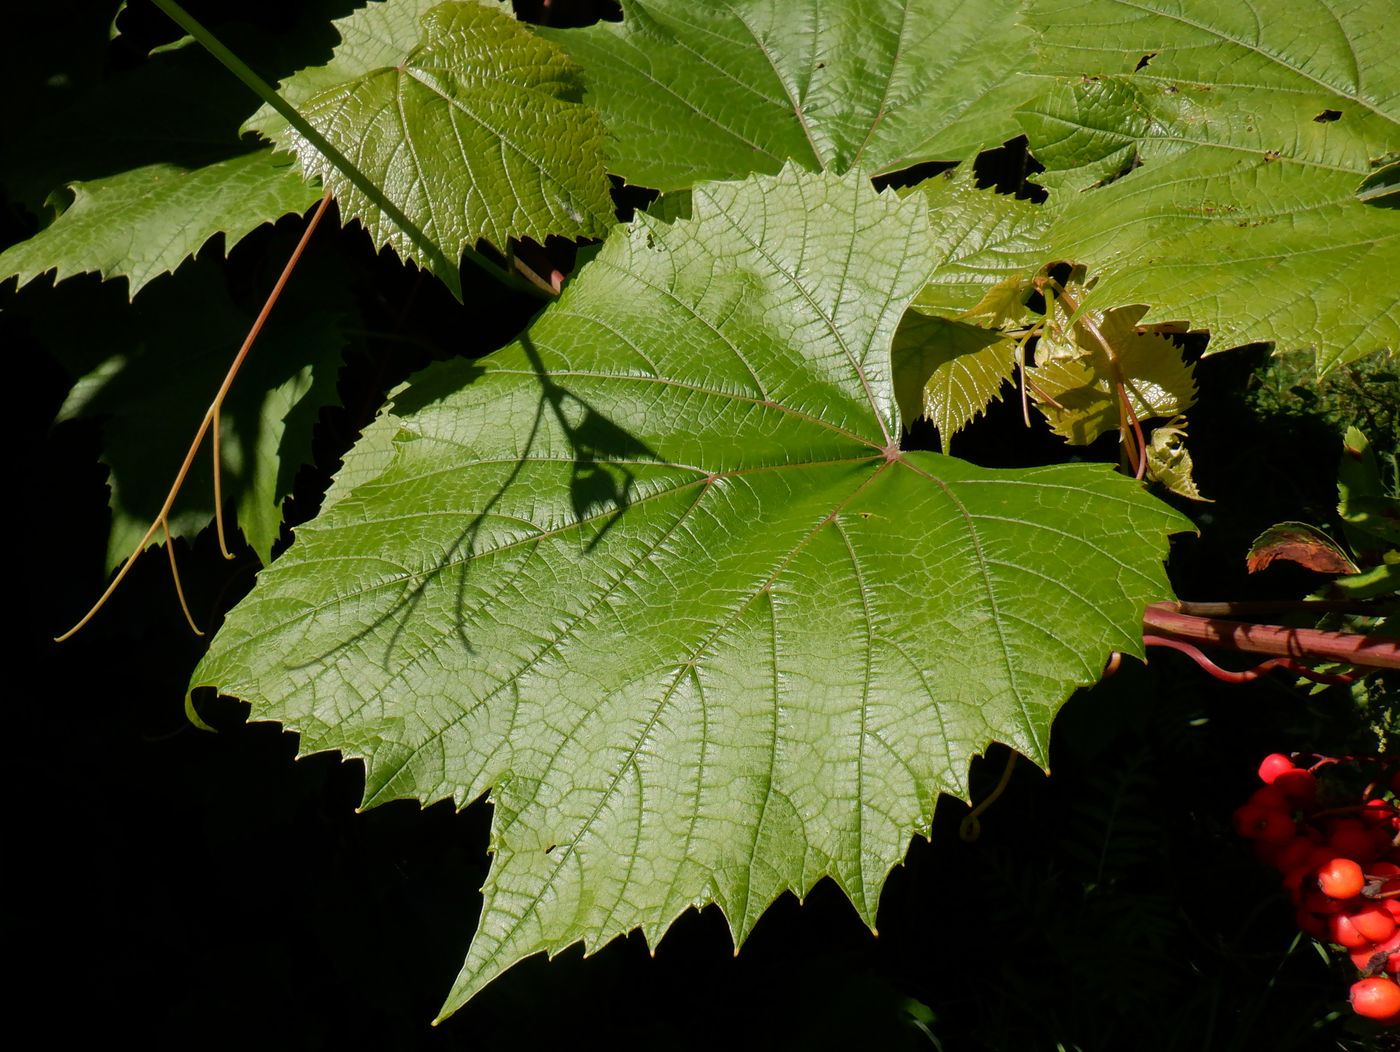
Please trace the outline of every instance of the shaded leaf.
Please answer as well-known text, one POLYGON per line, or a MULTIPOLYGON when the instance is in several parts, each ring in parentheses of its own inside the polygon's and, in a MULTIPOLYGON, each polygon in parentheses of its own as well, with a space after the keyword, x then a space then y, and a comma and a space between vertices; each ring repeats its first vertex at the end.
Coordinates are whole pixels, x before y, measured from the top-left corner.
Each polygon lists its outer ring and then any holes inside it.
MULTIPOLYGON (((248 113, 250 98, 246 88, 225 72, 216 60, 199 48, 166 54, 128 69, 110 70, 54 110, 33 98, 58 84, 72 85, 72 33, 64 31, 62 51, 25 48, 26 58, 43 63, 49 84, 30 84, 24 103, 6 124, 7 139, 25 148, 8 150, 0 177, 8 198, 39 215, 49 195, 74 182, 90 182, 134 169, 163 164, 192 171, 248 151, 250 144, 238 142, 237 126, 248 113)), ((55 34, 50 26, 43 35, 55 34)))
MULTIPOLYGON (((95 418, 103 424, 102 460, 110 469, 112 519, 106 562, 111 569, 129 556, 158 512, 196 430, 253 318, 232 303, 216 269, 196 262, 170 281, 157 284, 129 309, 110 313, 89 309, 80 315, 50 318, 45 340, 78 378, 57 419, 95 418)), ((237 524, 265 564, 280 533, 282 500, 290 491, 296 470, 311 459, 311 435, 319 408, 335 398, 335 384, 343 343, 341 320, 350 308, 332 287, 309 288, 305 272, 290 287, 275 325, 268 326, 239 374, 222 414, 223 492, 236 508, 237 524)), ((208 451, 198 458, 169 520, 173 536, 192 538, 210 523, 214 511, 208 451)))
POLYGON ((1379 557, 1381 547, 1400 545, 1400 498, 1388 492, 1381 478, 1377 456, 1365 434, 1353 425, 1346 430, 1343 442, 1343 453, 1338 464, 1338 513, 1342 520, 1344 529, 1353 547, 1363 558, 1368 555, 1379 557))
POLYGON ((1394 161, 1379 168, 1366 177, 1357 189, 1357 197, 1364 203, 1375 207, 1400 208, 1400 161, 1394 161))
POLYGON ((1031 59, 1030 34, 1021 24, 1025 0, 897 0, 892 4, 856 0, 743 0, 719 5, 685 0, 623 0, 624 21, 574 30, 541 31, 567 49, 585 70, 588 102, 599 109, 611 133, 609 167, 632 183, 664 190, 682 188, 706 179, 738 178, 754 172, 774 173, 789 160, 809 169, 841 173, 857 166, 875 174, 900 170, 928 160, 958 160, 1018 134, 1010 112, 1034 90, 1019 74, 1031 59))
POLYGON ((1003 385, 1014 378, 1016 359, 1016 344, 996 331, 909 310, 900 324, 893 346, 894 382, 901 413, 907 421, 925 415, 938 430, 944 453, 953 435, 982 413, 991 402, 1000 397, 1003 385))
POLYGON ((174 270, 215 235, 223 232, 228 249, 254 229, 290 213, 305 211, 319 200, 323 192, 300 179, 292 169, 290 159, 265 148, 190 171, 170 164, 151 165, 85 183, 72 183, 73 201, 46 229, 0 254, 0 281, 16 275, 20 286, 51 270, 57 280, 92 271, 107 279, 126 276, 132 297, 152 279, 174 270))
POLYGON ((614 218, 602 157, 603 128, 596 113, 576 101, 581 90, 572 64, 560 49, 531 33, 500 6, 484 0, 433 4, 423 0, 391 0, 370 4, 335 24, 343 40, 328 64, 298 72, 281 86, 282 94, 316 130, 360 168, 417 230, 401 228, 268 107, 261 110, 246 125, 296 154, 304 173, 320 177, 335 193, 344 216, 360 218, 377 243, 388 244, 403 257, 432 266, 451 285, 463 250, 484 238, 503 250, 510 238, 601 237, 614 218))
POLYGON ((415 378, 395 399, 398 435, 391 464, 328 506, 231 614, 192 679, 249 701, 254 719, 278 720, 299 733, 302 753, 333 749, 366 761, 366 805, 401 797, 467 803, 489 790, 495 809, 482 921, 443 1012, 452 1012, 518 959, 581 941, 589 951, 636 927, 653 946, 682 911, 715 901, 740 943, 775 897, 831 876, 872 923, 885 877, 917 831, 927 831, 939 792, 965 795, 968 760, 997 738, 1044 763, 1051 717, 1076 686, 1096 681, 1111 650, 1140 655, 1143 605, 1171 594, 1162 570, 1166 534, 1190 523, 1100 464, 992 472, 929 452, 900 452, 889 348, 900 318, 934 265, 920 202, 875 194, 864 176, 810 176, 789 169, 776 176, 696 187, 691 218, 669 224, 645 215, 621 229, 516 343, 480 363, 444 363, 415 378))
POLYGON ((989 190, 977 190, 970 165, 920 183, 913 192, 921 195, 928 209, 931 235, 939 260, 928 284, 914 302, 924 312, 983 319, 992 326, 1019 325, 1030 318, 1024 303, 1031 293, 1029 282, 1046 261, 1044 240, 1055 210, 989 190))

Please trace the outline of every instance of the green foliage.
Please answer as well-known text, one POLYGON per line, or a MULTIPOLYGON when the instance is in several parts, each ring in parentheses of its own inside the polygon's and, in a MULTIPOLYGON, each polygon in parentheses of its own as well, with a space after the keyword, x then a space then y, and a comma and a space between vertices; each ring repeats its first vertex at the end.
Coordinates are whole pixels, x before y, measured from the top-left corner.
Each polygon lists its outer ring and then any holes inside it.
MULTIPOLYGON (((159 510, 208 402, 190 396, 192 390, 211 398, 253 317, 234 303, 215 268, 202 261, 182 269, 177 279, 155 284, 131 309, 91 310, 56 316, 44 327, 43 339, 76 380, 56 419, 90 418, 101 422, 104 438, 102 459, 108 467, 112 518, 105 565, 112 569, 129 557, 159 510), (209 333, 192 343, 193 332, 209 333)), ((280 324, 272 326, 236 385, 222 415, 223 486, 245 538, 265 565, 281 530, 283 497, 291 491, 294 472, 310 458, 313 427, 320 409, 335 399, 335 381, 346 339, 341 330, 355 310, 341 288, 305 288, 290 298, 280 324)), ((212 479, 207 456, 200 458, 169 523, 173 536, 192 538, 212 522, 212 479)))
POLYGON ((104 279, 125 276, 132 296, 154 278, 174 270, 218 232, 230 247, 255 228, 291 212, 305 211, 321 197, 321 191, 294 176, 287 156, 259 150, 189 171, 170 164, 150 165, 88 182, 71 183, 73 202, 43 232, 0 253, 0 280, 17 275, 20 285, 51 269, 56 281, 84 272, 98 272, 104 279))
MULTIPOLYGON (((603 128, 595 113, 575 101, 581 90, 573 66, 560 51, 516 23, 508 11, 488 0, 432 4, 426 0, 391 0, 367 6, 335 24, 343 40, 330 63, 299 72, 282 85, 282 94, 329 142, 352 160, 437 250, 439 275, 451 281, 463 250, 484 238, 503 250, 511 238, 600 236, 606 229, 613 213, 601 155, 603 128)), ((432 263, 415 233, 403 229, 273 111, 264 107, 247 125, 296 155, 305 174, 319 176, 336 195, 346 216, 361 219, 377 243, 391 245, 403 258, 432 263)))
MULTIPOLYGON (((738 945, 777 896, 833 878, 868 925, 912 835, 928 832, 939 793, 966 796, 970 758, 1000 741, 1048 764, 1050 721, 1074 688, 1096 682, 1111 651, 1140 655, 1142 606, 1167 597, 1166 538, 1190 522, 1102 464, 994 471, 900 443, 915 416, 931 419, 944 447, 1019 379, 1058 435, 1080 445, 1149 417, 1174 418, 1149 438, 1150 473, 1180 495, 1197 496, 1183 440, 1196 380, 1167 321, 1208 330, 1210 352, 1257 340, 1313 352, 1320 373, 1400 343, 1400 308, 1385 279, 1400 269, 1400 212, 1392 207, 1400 106, 1387 0, 1294 4, 1183 0, 1168 12, 1118 0, 875 3, 871 0, 627 1, 622 23, 534 31, 492 0, 384 0, 337 20, 334 56, 282 80, 284 98, 373 184, 353 183, 270 108, 245 124, 295 156, 307 183, 215 127, 202 153, 183 122, 158 157, 123 141, 117 170, 30 162, 7 187, 16 200, 72 183, 74 203, 46 229, 0 255, 0 275, 101 273, 150 290, 97 342, 80 315, 54 343, 76 383, 59 416, 102 418, 115 508, 109 566, 143 533, 247 319, 205 261, 179 266, 217 231, 228 243, 330 190, 344 219, 490 309, 495 290, 463 287, 456 261, 484 240, 510 259, 523 240, 594 238, 558 298, 492 357, 437 363, 402 386, 349 452, 317 515, 225 621, 190 683, 216 687, 299 734, 302 754, 332 749, 365 762, 364 802, 492 799, 494 814, 482 920, 443 1013, 454 1011, 520 958, 582 942, 588 952, 636 928, 653 947, 687 909, 717 902, 738 945), (982 185, 976 153, 1022 133, 1048 200, 1022 179, 1005 194, 982 185), (608 176, 666 192, 650 213, 617 225, 608 176), (903 190, 874 191, 870 177, 900 173, 903 190)), ((277 315, 225 413, 222 448, 244 535, 266 563, 318 408, 331 400, 346 311, 319 289, 277 315)), ((1150 825, 1112 827, 1113 815, 1144 812, 1134 769, 1093 788, 1099 883, 1110 882, 1109 848, 1150 848, 1150 825)), ((1151 952, 1165 912, 1155 899, 1126 922, 1098 898, 1084 912, 1138 930, 1151 952)), ((193 535, 213 511, 203 496, 174 516, 175 533, 193 535)), ((1343 513, 1349 526, 1376 533, 1375 509, 1360 492, 1343 513)), ((186 46, 148 59, 160 71, 184 69, 186 46)))
POLYGON ((1151 303, 1150 321, 1187 317, 1212 333, 1212 351, 1257 341, 1272 341, 1282 350, 1314 348, 1320 372, 1400 341, 1400 304, 1370 297, 1367 282, 1400 266, 1400 212, 1358 200, 1357 191, 1368 174, 1400 153, 1400 69, 1393 60, 1393 5, 1388 1, 1290 3, 1271 16, 1248 4, 1192 0, 1160 14, 1124 0, 1083 0, 1075 3, 1041 2, 1033 14, 1042 30, 1043 62, 1063 79, 1019 114, 1037 157, 1049 170, 1038 177, 1064 205, 1046 242, 1050 255, 1076 260, 1100 275, 1095 304, 1151 303))
POLYGON ((630 182, 665 190, 682 188, 707 179, 733 179, 755 172, 775 172, 790 159, 808 169, 844 172, 857 166, 873 173, 898 171, 928 160, 960 159, 1017 133, 1010 112, 1031 93, 1023 77, 1032 37, 1022 24, 1024 0, 998 0, 971 5, 942 0, 901 0, 894 4, 854 0, 834 4, 811 0, 745 0, 730 4, 700 4, 679 0, 625 0, 623 22, 546 35, 562 44, 583 66, 588 88, 586 100, 598 109, 615 137, 610 146, 609 167, 630 182))
POLYGON ((304 752, 334 747, 367 762, 366 803, 405 796, 466 802, 494 786, 493 865, 481 924, 447 1012, 521 957, 581 940, 592 949, 636 926, 654 944, 685 908, 718 901, 739 943, 775 896, 832 876, 872 924, 882 884, 942 792, 964 793, 967 760, 997 736, 1044 763, 1050 717, 1076 685, 1093 682, 1110 651, 1140 652, 1137 621, 1144 603, 1169 594, 1161 568, 1166 533, 1189 525, 1101 467, 990 473, 934 454, 892 452, 899 425, 888 364, 893 329, 932 266, 920 203, 876 195, 862 179, 803 176, 790 169, 776 177, 696 187, 692 218, 668 225, 645 216, 613 236, 573 287, 513 345, 479 366, 443 366, 416 379, 394 400, 399 432, 391 465, 331 506, 228 621, 193 679, 251 701, 255 716, 297 728, 304 752), (326 694, 375 702, 325 709, 326 694), (1079 522, 1085 501, 1102 509, 1091 524, 1079 522))

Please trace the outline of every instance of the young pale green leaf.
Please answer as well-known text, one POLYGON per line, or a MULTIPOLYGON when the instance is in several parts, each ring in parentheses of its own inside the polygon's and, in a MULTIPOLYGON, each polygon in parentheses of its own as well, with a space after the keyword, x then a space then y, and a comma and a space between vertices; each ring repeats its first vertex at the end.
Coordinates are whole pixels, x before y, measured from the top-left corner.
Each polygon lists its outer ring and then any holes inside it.
POLYGON ((1192 457, 1186 443, 1185 419, 1180 417, 1153 429, 1147 444, 1146 457, 1146 470, 1148 479, 1163 486, 1169 491, 1196 501, 1211 502, 1211 499, 1202 495, 1194 480, 1192 457))
POLYGON ((1037 405, 1054 431, 1073 444, 1086 446, 1103 433, 1119 429, 1120 405, 1115 386, 1115 373, 1120 376, 1133 411, 1139 419, 1177 416, 1194 404, 1196 391, 1192 366, 1184 362, 1180 349, 1161 333, 1135 329, 1147 309, 1139 306, 1089 313, 1095 330, 1113 348, 1118 368, 1114 369, 1103 346, 1085 324, 1069 325, 1069 314, 1058 302, 1055 309, 1063 315, 1062 332, 1072 331, 1074 340, 1042 338, 1037 350, 1037 364, 1027 370, 1037 405))
POLYGON ((738 178, 753 172, 775 172, 789 159, 809 169, 843 172, 857 165, 875 174, 900 170, 928 160, 957 160, 1018 134, 1011 112, 1034 92, 1033 84, 1020 76, 1031 56, 1031 33, 1020 24, 1026 0, 894 0, 745 0, 721 4, 676 0, 623 0, 624 20, 579 30, 543 31, 573 54, 585 71, 588 102, 600 110, 611 133, 610 168, 633 183, 669 191, 707 179, 738 178))
POLYGON ((597 256, 515 344, 480 362, 445 363, 422 374, 394 399, 398 432, 390 465, 369 470, 298 537, 227 620, 191 681, 248 700, 254 716, 299 731, 302 752, 336 749, 365 761, 367 805, 402 797, 467 803, 490 789, 495 812, 481 923, 443 1012, 451 1012, 521 957, 583 941, 589 951, 636 927, 654 944, 683 910, 718 902, 740 943, 774 897, 831 876, 872 923, 884 880, 916 832, 927 832, 938 793, 966 794, 969 758, 999 739, 1044 763, 1052 716, 1075 687, 1096 681, 1110 652, 1140 653, 1143 605, 1171 594, 1162 570, 1167 534, 1190 524, 1102 464, 994 472, 929 452, 901 452, 889 353, 896 326, 935 263, 921 201, 876 194, 861 172, 841 178, 786 169, 777 176, 695 187, 690 218, 667 223, 646 215, 612 234, 597 256))
POLYGON ((1400 301, 1375 294, 1374 276, 1400 268, 1400 211, 1368 205, 1356 194, 1375 167, 1400 150, 1400 65, 1394 61, 1394 5, 1388 0, 1309 0, 1305 3, 1187 0, 1160 10, 1124 0, 1075 0, 1067 4, 1042 2, 1032 15, 1043 36, 1044 67, 1067 77, 1021 112, 1036 157, 1050 169, 1038 178, 1064 196, 1064 207, 1045 243, 1047 256, 1075 259, 1100 275, 1094 303, 1153 303, 1154 316, 1185 314, 1212 332, 1212 351, 1255 341, 1315 349, 1320 371, 1400 342, 1400 301))
MULTIPOLYGON (((102 460, 109 466, 112 521, 106 562, 110 569, 129 557, 159 510, 189 444, 253 317, 232 303, 217 270, 201 261, 183 269, 173 280, 155 285, 131 308, 111 312, 94 307, 49 318, 39 333, 78 378, 57 419, 91 418, 102 422, 102 460)), ((312 430, 320 408, 333 400, 342 347, 341 318, 351 309, 334 288, 318 287, 313 297, 305 275, 290 287, 277 324, 269 326, 240 373, 222 413, 223 493, 236 504, 237 525, 265 564, 280 533, 283 500, 299 467, 310 459, 312 430)), ((208 456, 199 457, 170 518, 172 536, 192 538, 210 523, 214 509, 208 456)))
POLYGON ((72 184, 73 202, 54 222, 35 236, 0 253, 0 281, 17 276, 19 286, 50 270, 57 280, 87 272, 99 273, 104 279, 126 276, 132 297, 149 281, 173 270, 219 232, 224 234, 228 248, 254 229, 289 213, 305 211, 321 197, 321 191, 296 176, 289 158, 266 148, 191 170, 168 164, 150 165, 108 177, 72 184))
POLYGON ((280 87, 285 99, 373 182, 415 230, 405 229, 356 187, 280 117, 265 106, 246 125, 296 154, 305 173, 319 176, 335 193, 344 215, 360 219, 376 241, 453 279, 463 249, 484 238, 503 250, 510 238, 601 237, 614 218, 602 156, 603 126, 595 111, 576 102, 581 91, 572 62, 560 49, 530 32, 498 4, 474 0, 433 4, 422 0, 374 2, 335 24, 343 40, 328 64, 299 72, 280 87))
POLYGON ((982 413, 1015 375, 1016 344, 998 331, 911 310, 904 315, 893 344, 895 390, 902 415, 909 421, 925 415, 938 429, 944 452, 948 452, 951 437, 982 413))

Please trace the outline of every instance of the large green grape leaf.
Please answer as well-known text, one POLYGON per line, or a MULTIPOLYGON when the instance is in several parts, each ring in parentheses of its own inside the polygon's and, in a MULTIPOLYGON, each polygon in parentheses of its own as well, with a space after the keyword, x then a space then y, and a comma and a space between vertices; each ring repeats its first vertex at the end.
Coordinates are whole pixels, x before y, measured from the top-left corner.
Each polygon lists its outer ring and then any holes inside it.
POLYGON ((55 271, 55 281, 80 273, 97 272, 105 279, 126 276, 132 297, 152 279, 172 271, 216 234, 225 233, 228 247, 259 226, 292 212, 305 211, 321 197, 321 191, 296 176, 289 158, 265 148, 191 170, 168 164, 151 165, 70 186, 75 199, 54 222, 31 238, 0 253, 0 281, 17 276, 19 286, 48 271, 55 271))
POLYGON ((436 365, 396 395, 393 459, 384 467, 382 434, 368 444, 375 466, 308 526, 226 621, 191 681, 249 701, 254 719, 279 721, 300 733, 302 752, 336 749, 366 762, 366 805, 402 797, 468 803, 490 789, 495 812, 482 920, 444 1010, 450 1012, 521 957, 583 941, 589 951, 636 927, 654 944, 685 909, 718 902, 738 944, 776 896, 831 876, 872 924, 883 882, 915 833, 928 830, 938 793, 966 794, 969 758, 998 739, 1045 763, 1051 718, 1075 686, 1096 681, 1111 650, 1140 654, 1143 604, 1171 594, 1162 570, 1167 534, 1190 524, 1103 464, 993 472, 930 452, 901 452, 889 346, 899 320, 934 264, 921 201, 876 194, 863 174, 806 174, 789 167, 776 176, 695 187, 691 217, 668 223, 646 215, 613 233, 593 260, 517 342, 482 361, 436 365))
POLYGON ((1400 268, 1400 211, 1363 204, 1356 192, 1371 171, 1400 152, 1400 65, 1395 60, 1393 0, 1318 0, 1260 3, 1243 0, 1187 0, 1153 5, 1123 0, 1042 3, 1031 15, 1043 33, 1044 67, 1067 77, 1020 114, 1037 158, 1050 170, 1039 178, 1067 199, 1045 246, 1047 258, 1073 258, 1099 277, 1092 299, 1099 304, 1151 303, 1149 320, 1186 315, 1212 332, 1212 351, 1254 341, 1273 341, 1280 349, 1315 348, 1320 370, 1400 342, 1400 300, 1378 288, 1374 277, 1400 268))
POLYGON ((1020 76, 1031 53, 1031 33, 1019 24, 1026 0, 739 0, 721 4, 676 0, 623 0, 623 23, 601 23, 581 30, 543 31, 565 47, 584 67, 588 102, 600 110, 611 133, 610 168, 633 183, 664 189, 682 188, 704 179, 738 178, 753 172, 775 172, 789 159, 811 169, 843 172, 858 164, 875 175, 931 160, 958 160, 1019 133, 1010 113, 1033 93, 1033 84, 1020 76))
POLYGON ((300 71, 280 87, 285 99, 373 182, 413 230, 389 216, 271 109, 260 110, 247 125, 296 154, 305 173, 319 176, 333 189, 344 215, 359 218, 378 243, 391 245, 401 256, 429 265, 451 283, 463 250, 484 238, 503 250, 511 237, 602 236, 614 213, 602 158, 603 127, 596 112, 576 102, 581 91, 573 65, 561 49, 535 36, 499 5, 482 0, 433 4, 428 0, 388 0, 370 4, 334 24, 343 38, 329 64, 300 71))
MULTIPOLYGON (((109 468, 111 522, 106 563, 110 569, 129 557, 159 510, 203 415, 253 319, 231 299, 217 269, 202 259, 182 269, 172 281, 158 283, 131 306, 83 300, 83 309, 47 311, 35 333, 77 379, 58 415, 58 421, 88 417, 102 423, 102 460, 109 468)), ((311 459, 312 432, 320 409, 335 399, 345 320, 354 311, 347 295, 331 281, 318 282, 305 266, 284 296, 277 313, 241 369, 223 409, 221 435, 223 497, 235 507, 237 525, 265 564, 281 531, 283 501, 299 468, 311 459)), ((198 457, 170 518, 171 535, 192 538, 209 524, 213 514, 212 477, 208 455, 198 457)))

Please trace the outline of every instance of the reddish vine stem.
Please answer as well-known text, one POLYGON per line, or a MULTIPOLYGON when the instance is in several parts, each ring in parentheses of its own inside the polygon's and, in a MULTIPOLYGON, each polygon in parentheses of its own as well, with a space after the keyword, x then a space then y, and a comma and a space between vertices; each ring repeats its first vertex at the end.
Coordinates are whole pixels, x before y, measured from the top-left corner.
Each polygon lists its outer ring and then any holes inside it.
POLYGON ((1251 653, 1258 653, 1287 658, 1299 663, 1334 662, 1368 668, 1400 669, 1400 644, 1396 640, 1363 635, 1255 624, 1183 613, 1172 603, 1157 603, 1147 607, 1144 616, 1144 631, 1157 638, 1251 653))
MULTIPOLYGON (((245 338, 201 423, 162 505, 154 520, 114 578, 93 606, 72 628, 54 639, 58 642, 65 641, 85 626, 106 603, 122 582, 157 531, 162 531, 181 608, 193 631, 202 635, 191 614, 185 600, 171 541, 168 517, 206 435, 212 426, 217 427, 222 405, 240 368, 301 257, 311 237, 332 200, 331 193, 327 191, 245 338)), ((214 460, 215 521, 221 550, 226 558, 233 558, 225 544, 220 502, 221 492, 219 459, 216 452, 214 460)), ((213 447, 218 451, 218 435, 216 430, 213 447)))
POLYGON ((1223 682, 1235 684, 1255 681, 1274 669, 1283 669, 1317 682, 1332 684, 1345 684, 1354 682, 1357 677, 1349 673, 1329 673, 1319 672, 1292 658, 1286 657, 1271 658, 1249 669, 1239 671, 1227 670, 1216 664, 1195 645, 1181 640, 1144 634, 1144 645, 1172 648, 1186 654, 1200 667, 1215 679, 1223 682))
MULTIPOLYGON (((1145 476, 1147 464, 1147 447, 1140 420, 1131 405, 1117 352, 1087 312, 1073 323, 1086 332, 1102 349, 1109 366, 1111 380, 1119 406, 1120 414, 1120 436, 1124 446, 1124 458, 1134 467, 1134 477, 1140 480, 1145 476)), ((1064 288, 1059 287, 1059 298, 1073 318, 1080 307, 1064 288)))

